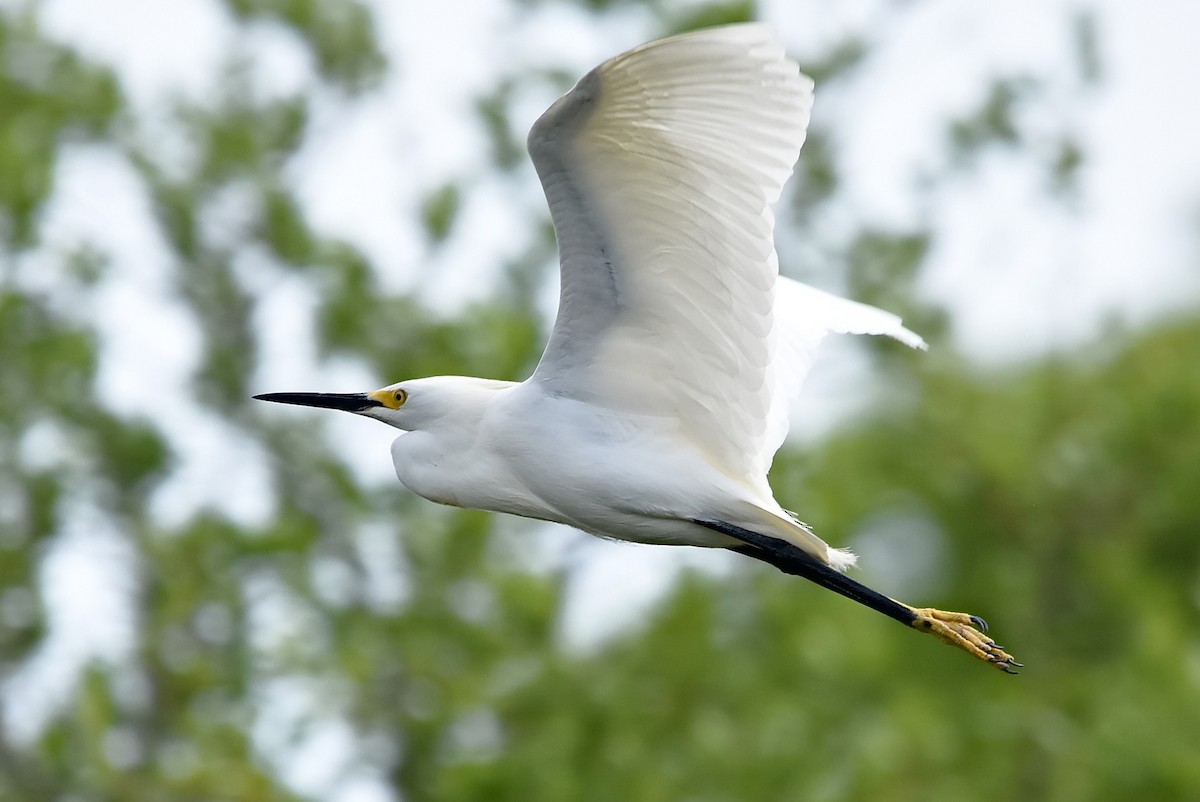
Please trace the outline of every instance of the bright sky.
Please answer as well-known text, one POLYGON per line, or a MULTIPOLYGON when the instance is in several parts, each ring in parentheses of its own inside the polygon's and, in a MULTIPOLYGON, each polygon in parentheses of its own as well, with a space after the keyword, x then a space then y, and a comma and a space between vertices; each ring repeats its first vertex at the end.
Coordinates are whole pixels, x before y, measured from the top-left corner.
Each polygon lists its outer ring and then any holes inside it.
MULTIPOLYGON (((1096 338, 1111 319, 1135 325, 1200 300, 1200 110, 1194 84, 1200 73, 1200 4, 1179 0, 1148 3, 1018 0, 1002 3, 763 0, 759 6, 795 55, 818 54, 849 33, 871 40, 871 59, 852 81, 819 89, 814 118, 834 134, 846 182, 837 205, 815 224, 832 239, 861 219, 890 228, 932 224, 938 245, 922 277, 921 292, 951 309, 957 343, 982 362, 1002 362, 1096 338), (991 150, 973 173, 930 192, 921 179, 944 164, 944 122, 977 109, 989 78, 1024 74, 1050 77, 1019 123, 1049 144, 1062 132, 1079 137, 1085 155, 1080 196, 1072 206, 1046 203, 1041 168, 1027 155, 991 150), (1099 87, 1082 87, 1072 47, 1071 14, 1096 11, 1103 73, 1099 87)), ((471 109, 498 72, 517 73, 531 64, 565 66, 579 75, 605 57, 653 36, 653 20, 636 8, 604 20, 550 3, 519 17, 511 0, 374 0, 381 42, 394 68, 381 88, 358 100, 322 97, 310 140, 288 171, 311 221, 323 232, 350 240, 367 252, 391 290, 409 289, 419 278, 430 302, 447 309, 487 294, 496 266, 521 249, 530 211, 544 206, 531 166, 512 178, 487 178, 473 185, 453 240, 438 252, 425 245, 416 212, 425 193, 488 167, 487 144, 471 109)), ((146 414, 167 432, 183 456, 181 470, 153 500, 157 513, 181 521, 200 505, 218 505, 248 523, 269 516, 269 478, 257 451, 187 397, 186 381, 198 358, 199 341, 185 312, 170 297, 170 250, 156 228, 136 174, 118 155, 99 147, 76 147, 66 152, 42 227, 49 249, 25 262, 22 281, 54 287, 55 254, 86 240, 113 254, 115 269, 92 303, 62 305, 98 324, 104 341, 103 391, 119 409, 146 414), (232 459, 244 468, 235 477, 225 468, 232 459)), ((106 0, 102 14, 87 0, 45 0, 39 13, 46 32, 114 68, 137 105, 148 110, 176 92, 198 99, 211 96, 221 65, 234 49, 250 57, 261 92, 287 94, 312 83, 312 60, 289 32, 265 23, 243 32, 216 0, 106 0)), ((580 645, 623 626, 667 588, 680 565, 695 563, 720 571, 719 555, 598 543, 549 526, 533 536, 571 565, 576 579, 564 627, 580 645)), ((264 389, 361 389, 403 377, 372 377, 357 364, 317 364, 311 344, 312 291, 256 252, 239 254, 237 273, 261 298, 267 360, 256 382, 264 389)), ((102 535, 56 551, 44 568, 48 579, 68 573, 73 581, 52 586, 89 591, 55 595, 55 635, 34 666, 7 689, 10 700, 37 685, 29 679, 54 665, 65 675, 41 683, 52 694, 88 654, 118 655, 130 632, 85 638, 121 599, 96 578, 92 552, 110 555, 102 564, 120 565, 119 537, 102 535)), ((365 481, 392 481, 386 434, 373 423, 345 416, 329 423, 365 481)), ((807 407, 815 421, 833 421, 846 382, 863 380, 862 370, 819 365, 807 407)), ((246 200, 233 188, 206 215, 215 237, 235 225, 246 200)), ((554 97, 550 86, 518 87, 519 129, 523 131, 554 97)), ((375 784, 337 781, 341 799, 382 799, 375 784)), ((186 147, 161 119, 163 147, 186 159, 186 147)), ((784 268, 805 246, 791 238, 781 244, 784 268)), ((332 788, 330 777, 299 778, 308 791, 332 788)), ((819 275, 838 290, 835 268, 819 275)), ((53 444, 54 432, 40 432, 38 445, 53 444)), ((324 738, 351 738, 335 727, 324 738)))

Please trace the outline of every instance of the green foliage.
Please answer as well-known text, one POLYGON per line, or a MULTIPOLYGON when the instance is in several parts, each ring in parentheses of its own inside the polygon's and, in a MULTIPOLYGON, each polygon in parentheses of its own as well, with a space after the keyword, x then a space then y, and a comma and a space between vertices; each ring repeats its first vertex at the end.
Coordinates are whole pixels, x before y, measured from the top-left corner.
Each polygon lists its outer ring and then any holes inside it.
POLYGON ((461 192, 455 184, 447 184, 430 195, 425 201, 422 207, 422 216, 425 229, 434 243, 444 242, 450 234, 459 210, 461 202, 461 192))
POLYGON ((1051 187, 1060 192, 1070 192, 1077 188, 1080 170, 1084 162, 1084 155, 1079 144, 1071 139, 1065 139, 1058 143, 1054 153, 1051 168, 1051 187))
MULTIPOLYGON (((250 406, 251 379, 263 355, 256 318, 265 292, 237 264, 250 251, 314 288, 317 359, 351 359, 384 380, 452 372, 518 380, 536 363, 545 331, 533 300, 552 255, 547 222, 531 221, 525 253, 505 267, 498 297, 449 316, 434 314, 414 295, 385 293, 377 264, 312 227, 285 170, 311 128, 309 97, 256 98, 242 64, 230 64, 219 97, 166 110, 190 158, 165 158, 108 72, 42 36, 30 17, 2 11, 0 23, 0 681, 15 677, 50 638, 48 558, 66 545, 68 523, 101 519, 128 551, 118 577, 133 633, 126 653, 90 663, 28 741, 0 726, 0 799, 299 800, 280 758, 331 721, 352 732, 351 770, 377 777, 400 798, 519 800, 1188 799, 1200 796, 1200 699, 1197 694, 1200 480, 1200 325, 1188 319, 1110 338, 1108 345, 997 372, 971 369, 947 342, 926 357, 888 350, 887 394, 877 413, 804 453, 782 452, 771 478, 783 503, 801 508, 820 533, 863 552, 862 578, 909 601, 983 613, 1028 670, 1010 679, 815 587, 748 562, 730 576, 690 574, 634 627, 583 653, 564 648, 559 630, 567 571, 531 572, 527 524, 432 506, 392 487, 363 486, 316 416, 302 419, 250 406), (249 522, 203 507, 175 520, 158 520, 152 501, 174 473, 183 450, 155 421, 110 408, 101 393, 99 335, 55 293, 16 278, 17 257, 40 248, 72 292, 85 294, 122 266, 88 243, 63 254, 38 241, 37 221, 50 194, 59 145, 82 138, 106 142, 137 169, 173 259, 159 268, 202 339, 190 400, 263 453, 271 479, 269 515, 249 522), (245 202, 240 224, 213 232, 207 215, 231 191, 245 202)), ((285 24, 314 55, 322 86, 352 93, 379 80, 384 64, 367 9, 354 2, 226 0, 242 25, 285 24)), ((943 327, 941 311, 914 307, 911 290, 934 243, 928 232, 854 228, 839 248, 853 297, 900 311, 933 340, 943 327)), ((980 110, 948 128, 963 165, 983 147, 1030 148, 1015 114, 1031 84, 1010 80, 985 89, 980 110)), ((510 123, 517 78, 506 76, 482 95, 479 124, 492 138, 494 170, 523 165, 522 135, 510 123)), ((840 181, 832 132, 814 130, 806 147, 796 208, 814 215, 835 197, 840 181)), ((429 196, 421 217, 433 245, 463 234, 454 224, 475 177, 459 176, 429 196)), ((663 31, 753 16, 754 4, 648 4, 663 31)), ((1070 138, 1038 154, 1051 190, 1072 187, 1086 155, 1070 138)), ((826 83, 852 76, 871 48, 856 39, 805 65, 826 83)), ((1077 36, 1087 81, 1101 80, 1094 22, 1081 16, 1077 36)), ((583 4, 599 15, 624 4, 591 0, 583 4)), ((566 80, 554 71, 518 80, 566 80)))
MULTIPOLYGON (((860 231, 850 244, 842 258, 848 278, 848 295, 856 299, 900 314, 909 326, 920 332, 926 341, 937 344, 942 340, 947 324, 945 313, 938 309, 912 304, 913 288, 930 246, 930 237, 927 233, 891 232, 867 228, 860 231)), ((905 351, 886 339, 875 339, 871 345, 896 353, 905 351)))
POLYGON ((121 103, 116 82, 107 71, 84 63, 77 55, 39 37, 35 24, 27 18, 0 14, 0 88, 0 174, 6 179, 0 183, 0 239, 19 247, 32 242, 34 214, 50 191, 56 148, 65 141, 92 138, 108 130, 121 103))
POLYGON ((1013 78, 999 81, 992 85, 981 107, 968 117, 955 121, 950 128, 951 147, 958 158, 964 160, 973 156, 985 146, 991 144, 1016 145, 1021 137, 1014 117, 1021 99, 1035 88, 1035 82, 1027 78, 1013 78))
POLYGON ((868 303, 886 308, 894 307, 908 293, 928 250, 929 238, 924 234, 894 234, 871 230, 865 230, 859 234, 848 251, 848 269, 851 295, 868 303))
MULTIPOLYGON (((801 225, 805 224, 814 211, 830 200, 840 183, 833 137, 824 127, 819 116, 811 121, 803 147, 804 157, 798 161, 793 178, 792 208, 801 225)), ((843 76, 853 73, 867 52, 864 42, 851 38, 841 42, 822 55, 796 54, 802 61, 801 68, 815 83, 818 93, 843 76)))
POLYGON ((66 324, 54 315, 43 297, 7 290, 0 290, 0 360, 5 366, 5 380, 0 383, 0 422, 11 431, 28 426, 40 410, 68 408, 88 396, 95 369, 94 339, 85 331, 66 324), (35 398, 39 405, 29 404, 35 398))
POLYGON ((352 0, 224 0, 234 13, 246 19, 273 19, 293 29, 314 54, 323 75, 348 89, 361 90, 378 80, 386 62, 376 42, 373 21, 367 8, 352 0))
POLYGON ((492 161, 498 167, 505 170, 510 170, 518 166, 524 157, 523 136, 513 130, 509 108, 512 101, 514 88, 511 81, 502 81, 496 89, 477 101, 476 109, 485 125, 492 145, 492 161))
POLYGON ((797 165, 797 169, 793 178, 797 186, 793 198, 792 207, 798 219, 805 220, 814 209, 827 202, 837 187, 839 178, 833 151, 829 136, 818 128, 809 130, 804 146, 805 159, 797 165))
POLYGON ((335 267, 325 274, 319 318, 323 343, 327 349, 353 352, 368 358, 381 376, 478 375, 501 379, 520 379, 537 360, 541 345, 538 325, 524 306, 500 301, 470 307, 459 320, 441 321, 411 297, 389 298, 378 291, 368 265, 348 252, 334 259, 335 267))
POLYGON ((705 4, 687 10, 682 13, 668 13, 668 31, 678 33, 720 25, 747 22, 752 21, 756 16, 756 3, 752 0, 740 0, 736 2, 722 2, 705 4))
MULTIPOLYGON (((812 78, 817 87, 825 87, 832 81, 851 72, 868 53, 866 44, 858 39, 852 38, 840 42, 824 55, 816 58, 808 57, 803 60, 802 71, 812 78)), ((805 146, 806 152, 808 147, 807 142, 805 146)))

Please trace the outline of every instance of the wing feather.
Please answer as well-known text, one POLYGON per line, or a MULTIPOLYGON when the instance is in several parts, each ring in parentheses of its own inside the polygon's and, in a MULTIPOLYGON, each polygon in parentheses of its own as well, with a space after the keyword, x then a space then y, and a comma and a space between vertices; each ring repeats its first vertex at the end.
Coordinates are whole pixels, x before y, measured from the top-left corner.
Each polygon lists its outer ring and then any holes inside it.
POLYGON ((773 456, 785 439, 789 424, 789 408, 814 360, 817 347, 828 333, 884 335, 891 337, 913 348, 926 349, 926 344, 920 336, 903 326, 901 318, 895 314, 834 295, 781 276, 776 283, 776 380, 771 411, 761 453, 763 472, 768 469, 773 456))
POLYGON ((544 356, 532 378, 553 393, 678 422, 718 466, 733 476, 761 483, 775 396, 773 296, 778 267, 772 242, 773 218, 770 209, 791 172, 805 135, 812 99, 812 85, 762 25, 716 28, 659 41, 611 59, 587 75, 536 122, 528 146, 549 201, 561 254, 560 310, 544 356))

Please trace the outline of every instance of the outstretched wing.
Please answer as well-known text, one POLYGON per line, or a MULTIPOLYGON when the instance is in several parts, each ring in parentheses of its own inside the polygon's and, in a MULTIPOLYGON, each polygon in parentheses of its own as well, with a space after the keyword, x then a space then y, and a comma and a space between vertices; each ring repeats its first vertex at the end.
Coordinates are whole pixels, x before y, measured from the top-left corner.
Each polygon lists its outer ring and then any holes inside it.
POLYGON ((817 347, 828 333, 887 335, 913 348, 926 349, 926 344, 920 336, 903 326, 901 318, 895 314, 867 305, 836 296, 781 276, 776 283, 775 323, 776 349, 773 364, 776 379, 767 428, 759 455, 761 471, 767 471, 775 453, 785 439, 789 426, 789 410, 814 359, 817 347))
POLYGON ((813 88, 763 25, 740 25, 705 30, 655 42, 611 59, 588 74, 537 121, 529 136, 529 149, 548 199, 560 249, 561 285, 558 316, 545 352, 532 379, 553 394, 679 421, 680 430, 728 474, 760 482, 771 455, 762 456, 776 432, 769 426, 776 379, 772 374, 774 289, 778 270, 770 208, 791 172, 806 132, 813 88))

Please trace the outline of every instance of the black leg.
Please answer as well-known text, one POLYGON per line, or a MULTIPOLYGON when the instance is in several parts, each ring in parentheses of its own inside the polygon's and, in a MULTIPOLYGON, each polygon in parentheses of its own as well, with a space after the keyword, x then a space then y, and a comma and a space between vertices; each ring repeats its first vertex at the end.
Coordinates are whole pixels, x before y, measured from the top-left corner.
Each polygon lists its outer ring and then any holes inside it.
POLYGON ((917 617, 912 609, 856 581, 813 557, 791 543, 759 534, 725 522, 697 520, 696 523, 741 541, 747 545, 733 550, 768 563, 785 573, 802 577, 842 595, 907 625, 912 626, 917 617))
POLYGON ((988 625, 978 616, 929 608, 913 608, 898 602, 852 579, 788 542, 760 534, 722 521, 694 520, 698 524, 731 537, 746 545, 730 549, 771 564, 783 572, 805 578, 918 630, 931 634, 947 644, 955 646, 1009 674, 1015 674, 1022 665, 985 635, 988 625))

